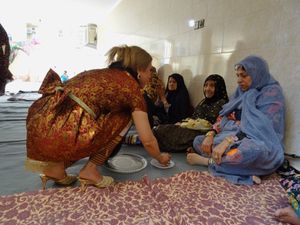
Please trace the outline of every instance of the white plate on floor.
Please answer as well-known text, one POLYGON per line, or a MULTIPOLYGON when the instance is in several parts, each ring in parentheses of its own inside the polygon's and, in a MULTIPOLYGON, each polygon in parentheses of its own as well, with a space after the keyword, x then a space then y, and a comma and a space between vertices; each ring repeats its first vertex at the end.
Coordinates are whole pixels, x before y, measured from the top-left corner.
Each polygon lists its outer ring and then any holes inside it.
POLYGON ((137 172, 143 169, 147 166, 147 160, 143 157, 137 154, 129 153, 125 153, 117 155, 116 156, 108 160, 105 165, 106 168, 114 172, 123 173, 132 173, 137 172))
POLYGON ((170 160, 170 162, 168 166, 165 166, 159 163, 156 159, 152 159, 150 162, 150 164, 154 166, 155 167, 162 169, 168 169, 174 167, 175 164, 174 161, 170 160))

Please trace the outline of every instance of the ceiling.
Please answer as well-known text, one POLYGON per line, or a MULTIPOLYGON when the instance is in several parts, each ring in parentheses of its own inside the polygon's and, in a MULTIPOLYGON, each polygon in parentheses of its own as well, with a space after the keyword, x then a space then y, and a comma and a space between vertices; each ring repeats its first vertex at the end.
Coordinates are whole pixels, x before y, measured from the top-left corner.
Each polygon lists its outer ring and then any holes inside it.
POLYGON ((122 0, 71 0, 69 1, 77 2, 81 5, 84 5, 90 8, 92 8, 98 12, 102 14, 107 14, 111 12, 122 0))
POLYGON ((88 22, 101 23, 102 21, 122 0, 54 0, 49 1, 31 0, 22 1, 16 0, 10 0, 5 3, 5 10, 0 15, 0 21, 5 24, 18 23, 18 20, 23 21, 29 22, 36 23, 36 21, 49 21, 56 24, 61 23, 84 23, 88 22))

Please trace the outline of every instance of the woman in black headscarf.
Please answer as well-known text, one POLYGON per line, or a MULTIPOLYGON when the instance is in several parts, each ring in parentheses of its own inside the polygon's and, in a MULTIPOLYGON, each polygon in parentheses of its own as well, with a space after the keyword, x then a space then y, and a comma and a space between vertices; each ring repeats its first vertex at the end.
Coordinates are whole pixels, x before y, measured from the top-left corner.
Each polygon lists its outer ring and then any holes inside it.
MULTIPOLYGON (((185 120, 192 119, 202 119, 206 120, 212 124, 215 122, 218 116, 219 112, 224 104, 228 102, 228 97, 225 83, 223 77, 217 74, 212 74, 206 78, 203 88, 204 98, 196 107, 191 117, 183 119, 185 120)), ((162 151, 181 152, 186 151, 186 149, 192 146, 194 138, 198 135, 206 133, 206 130, 195 130, 187 128, 183 128, 176 124, 167 124, 165 125, 160 125, 154 129, 154 134, 158 141, 160 147, 162 151)))
POLYGON ((189 94, 184 82, 182 75, 175 73, 173 74, 172 74, 168 77, 168 81, 165 93, 166 98, 166 102, 163 102, 164 113, 162 113, 158 115, 160 120, 162 124, 173 124, 180 121, 185 118, 189 116, 190 116, 190 112, 191 106, 190 101, 189 94), (161 115, 164 114, 166 115, 161 115))
POLYGON ((217 74, 212 74, 207 77, 204 83, 203 91, 204 95, 205 98, 197 105, 192 116, 190 117, 193 119, 201 118, 206 120, 213 124, 215 122, 219 112, 222 108, 223 104, 227 103, 228 101, 228 97, 225 83, 223 77, 217 74))

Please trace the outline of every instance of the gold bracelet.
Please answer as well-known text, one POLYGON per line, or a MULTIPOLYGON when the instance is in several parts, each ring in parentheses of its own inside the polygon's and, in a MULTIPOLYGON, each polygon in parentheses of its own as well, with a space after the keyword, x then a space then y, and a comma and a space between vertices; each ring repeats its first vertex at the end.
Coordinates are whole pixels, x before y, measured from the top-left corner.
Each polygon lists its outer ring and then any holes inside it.
POLYGON ((212 165, 215 164, 215 160, 213 158, 209 158, 208 163, 208 165, 212 165))
POLYGON ((215 132, 214 131, 211 131, 207 132, 205 136, 213 136, 214 137, 215 136, 215 132))
POLYGON ((229 144, 232 144, 234 141, 233 142, 232 138, 228 137, 226 137, 225 140, 228 141, 229 144))

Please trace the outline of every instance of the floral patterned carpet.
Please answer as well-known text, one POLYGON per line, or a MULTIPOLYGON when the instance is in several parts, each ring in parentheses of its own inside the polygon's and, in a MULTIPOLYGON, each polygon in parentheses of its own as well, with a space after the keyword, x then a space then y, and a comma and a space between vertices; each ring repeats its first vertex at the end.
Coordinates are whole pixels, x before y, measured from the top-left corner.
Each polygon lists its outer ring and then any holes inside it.
POLYGON ((207 172, 186 171, 169 178, 161 178, 150 181, 147 177, 140 181, 130 181, 117 183, 113 186, 103 189, 98 189, 94 187, 88 187, 86 191, 82 192, 79 187, 73 188, 59 188, 4 196, 0 196, 0 224, 53 224, 57 225, 64 224, 129 224, 140 225, 151 224, 164 225, 221 224, 233 225, 238 224, 250 225, 267 224, 280 224, 272 217, 275 210, 288 205, 286 193, 280 185, 276 176, 263 179, 262 184, 252 186, 234 185, 221 178, 212 177, 207 172))

